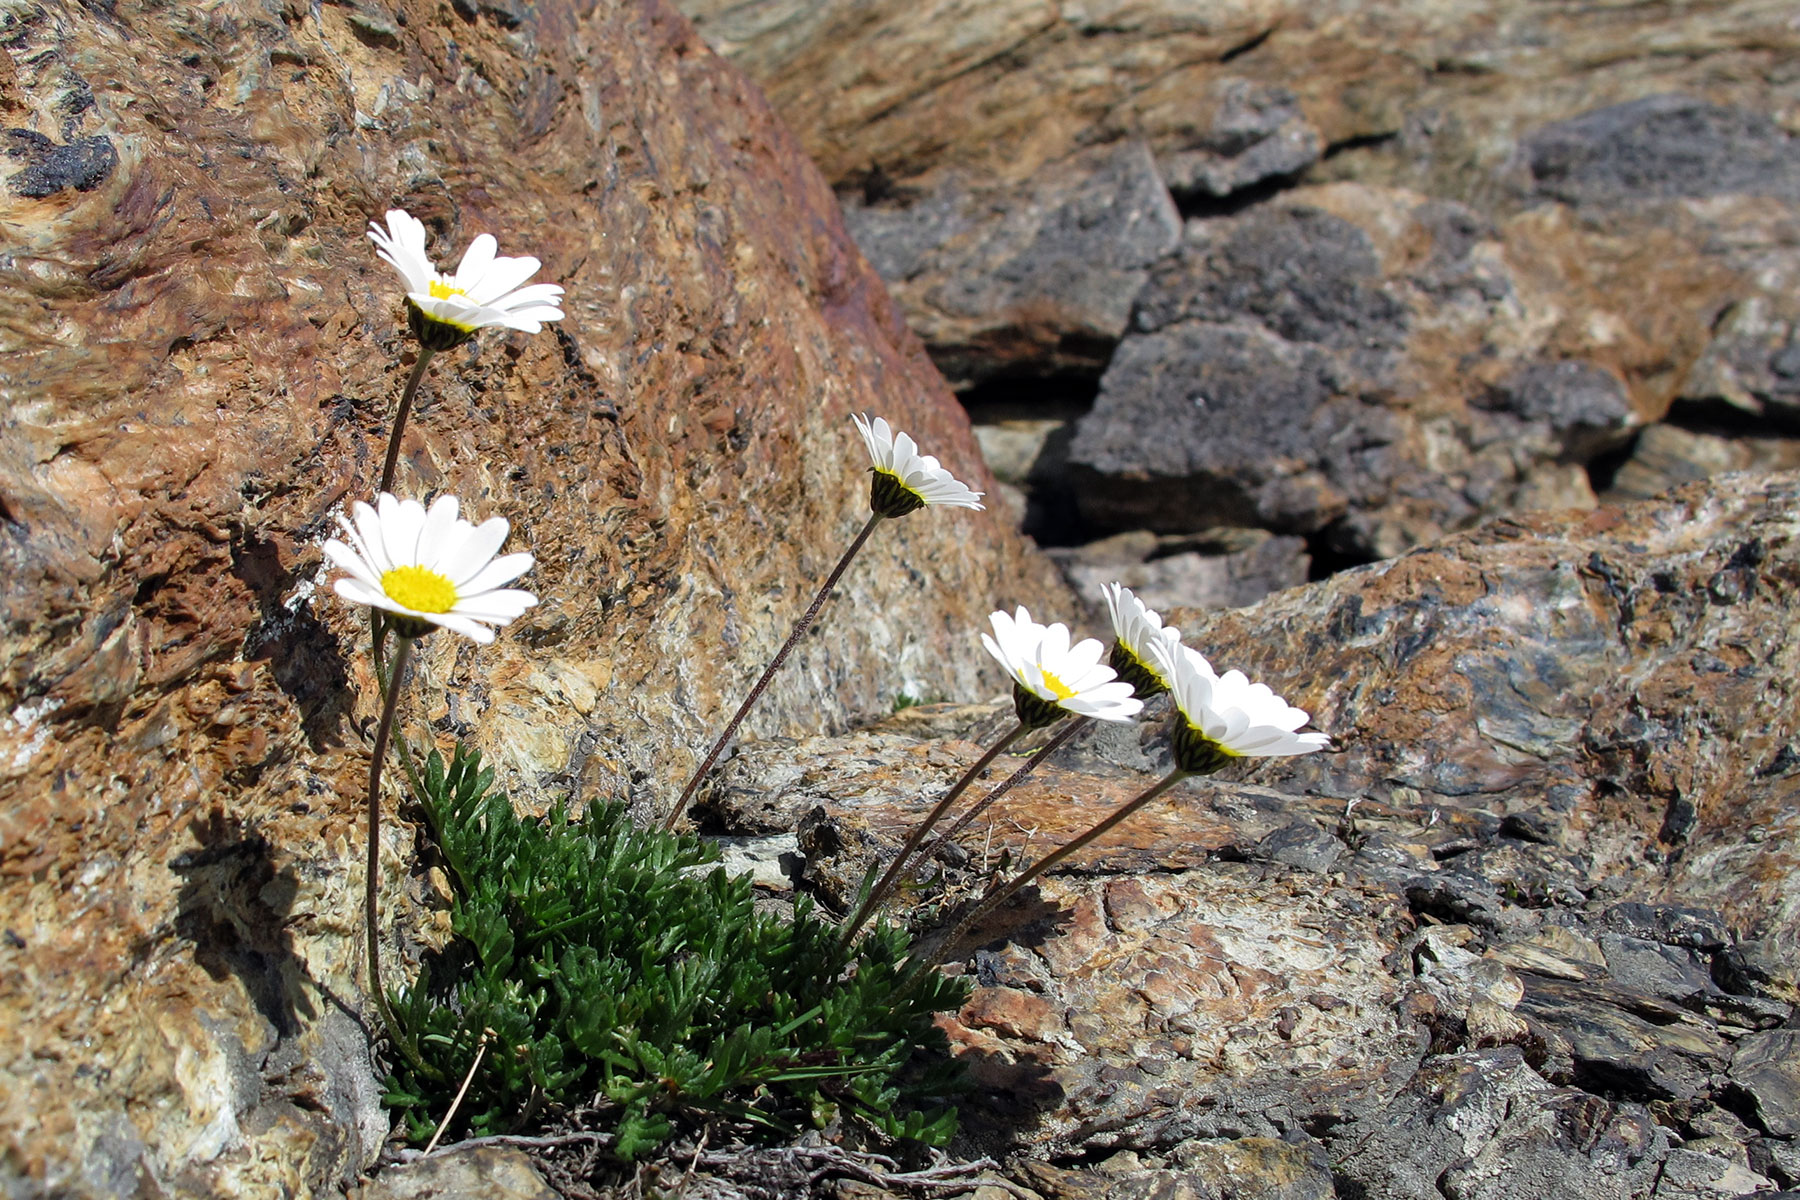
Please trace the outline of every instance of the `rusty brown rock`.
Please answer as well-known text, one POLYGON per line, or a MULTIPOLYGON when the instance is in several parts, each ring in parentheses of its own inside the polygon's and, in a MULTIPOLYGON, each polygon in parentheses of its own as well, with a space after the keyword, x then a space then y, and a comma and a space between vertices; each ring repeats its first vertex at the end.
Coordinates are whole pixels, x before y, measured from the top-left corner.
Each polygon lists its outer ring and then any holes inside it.
MULTIPOLYGON (((394 394, 410 357, 395 280, 364 239, 366 221, 398 203, 427 221, 440 260, 486 229, 568 288, 567 319, 535 337, 490 334, 436 362, 403 447, 403 488, 456 491, 475 515, 504 514, 539 563, 526 582, 545 602, 486 649, 441 635, 430 640, 413 710, 486 749, 520 800, 623 798, 658 811, 866 512, 866 461, 848 413, 882 411, 980 488, 985 482, 964 419, 844 232, 834 197, 751 85, 707 50, 681 16, 652 0, 476 8, 407 1, 379 6, 80 4, 48 0, 4 16, 12 142, 0 168, 5 419, 0 428, 0 869, 0 1179, 20 1194, 270 1195, 333 1191, 373 1158, 388 1129, 357 1022, 361 814, 371 696, 359 618, 328 594, 319 549, 335 511, 368 491, 394 394)), ((995 601, 1057 594, 1048 571, 984 514, 925 512, 883 529, 749 730, 817 732, 907 692, 957 693, 992 681, 963 640, 995 601)), ((383 903, 397 930, 413 927, 410 827, 388 823, 383 903)))

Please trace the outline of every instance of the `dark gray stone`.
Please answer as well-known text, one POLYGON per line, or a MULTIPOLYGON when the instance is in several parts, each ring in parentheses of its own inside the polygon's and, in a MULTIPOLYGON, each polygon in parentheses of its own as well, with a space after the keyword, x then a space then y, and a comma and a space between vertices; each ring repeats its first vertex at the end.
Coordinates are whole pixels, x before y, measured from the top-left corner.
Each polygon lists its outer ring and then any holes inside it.
POLYGON ((1238 78, 1221 79, 1212 90, 1210 111, 1192 135, 1159 152, 1157 162, 1171 190, 1179 196, 1225 197, 1254 185, 1295 174, 1320 159, 1325 140, 1305 116, 1294 93, 1289 88, 1238 78))
POLYGON ((1770 1030, 1749 1034, 1740 1040, 1732 1057, 1729 1074, 1732 1083, 1753 1100, 1757 1122, 1769 1133, 1784 1137, 1800 1136, 1800 1030, 1770 1030))
POLYGON ((1624 443, 1635 427, 1636 416, 1621 381, 1610 372, 1582 361, 1531 364, 1512 374, 1477 402, 1492 410, 1509 412, 1526 420, 1545 422, 1563 443, 1566 454, 1573 460, 1585 460, 1624 443))
POLYGON ((1538 194, 1573 203, 1638 204, 1649 198, 1698 197, 1735 193, 1800 198, 1800 168, 1787 133, 1766 114, 1716 105, 1680 95, 1660 95, 1602 108, 1542 128, 1522 141, 1521 150, 1538 194))
POLYGON ((1316 825, 1304 821, 1292 823, 1267 835, 1256 844, 1254 856, 1313 873, 1324 873, 1333 870, 1347 854, 1347 849, 1341 841, 1316 825))
POLYGON ((1640 1104, 1618 1104, 1569 1089, 1553 1088, 1527 1066, 1516 1046, 1427 1059, 1411 1083, 1383 1110, 1332 1131, 1331 1141, 1340 1195, 1387 1200, 1516 1200, 1523 1196, 1554 1196, 1559 1200, 1621 1200, 1647 1194, 1668 1151, 1667 1136, 1640 1104))
POLYGON ((1128 142, 1082 151, 1016 189, 969 189, 952 176, 924 195, 844 194, 842 201, 847 226, 864 254, 916 315, 914 324, 938 362, 953 379, 976 380, 1015 369, 1042 372, 1070 364, 1096 370, 1127 327, 1135 298, 1145 284, 1149 266, 1178 247, 1182 223, 1146 145, 1128 142))
POLYGON ((974 224, 966 191, 952 183, 905 204, 867 203, 855 194, 844 199, 843 208, 847 228, 869 262, 889 285, 905 282, 924 271, 931 262, 933 252, 970 230, 974 224))
POLYGON ((110 177, 118 162, 117 152, 110 138, 100 135, 78 139, 60 146, 44 135, 25 129, 5 130, 8 157, 28 164, 10 178, 10 187, 18 195, 30 198, 42 198, 70 188, 84 192, 94 189, 110 177))
POLYGON ((1530 916, 1507 904, 1498 887, 1488 879, 1459 869, 1442 871, 1409 879, 1402 889, 1414 912, 1426 915, 1440 921, 1468 924, 1497 933, 1510 932, 1535 923, 1530 916))
POLYGON ((1724 949, 1732 940, 1720 912, 1692 907, 1626 902, 1608 907, 1602 919, 1607 928, 1620 933, 1669 945, 1686 947, 1712 954, 1724 949))
POLYGON ((1685 1004, 1714 989, 1708 965, 1692 950, 1662 945, 1645 940, 1606 933, 1599 938, 1609 974, 1619 986, 1629 990, 1685 1004))
POLYGON ((1795 973, 1783 951, 1772 939, 1757 939, 1743 941, 1720 952, 1715 962, 1715 976, 1725 990, 1746 995, 1768 995, 1772 989, 1792 986, 1795 973))
POLYGON ((1752 1194, 1767 1196, 1771 1180, 1755 1173, 1741 1163, 1715 1155, 1678 1147, 1671 1151, 1665 1160, 1653 1195, 1656 1200, 1730 1200, 1752 1194))
POLYGON ((1048 550, 1078 595, 1093 599, 1102 585, 1115 580, 1130 588, 1152 609, 1238 607, 1255 603, 1272 592, 1306 583, 1311 560, 1304 539, 1239 528, 1160 538, 1143 531, 1118 535, 1082 547, 1048 550))
POLYGON ((1344 511, 1345 499, 1319 472, 1305 470, 1325 444, 1365 445, 1378 436, 1355 428, 1364 415, 1353 406, 1333 405, 1335 363, 1323 350, 1282 339, 1255 325, 1185 322, 1122 341, 1105 375, 1094 410, 1080 421, 1070 450, 1083 516, 1102 528, 1146 527, 1161 532, 1184 532, 1215 525, 1251 525, 1291 534, 1315 531, 1344 511))
POLYGON ((1410 310, 1383 285, 1380 261, 1366 233, 1342 218, 1303 205, 1255 209, 1214 239, 1205 239, 1153 273, 1138 306, 1135 325, 1147 333, 1187 319, 1220 322, 1243 318, 1253 319, 1288 341, 1314 343, 1340 350, 1396 349, 1404 339, 1410 310))
POLYGON ((1711 1097, 1713 1075, 1723 1069, 1731 1049, 1709 1023, 1673 1005, 1648 998, 1619 994, 1604 983, 1583 984, 1520 972, 1527 991, 1517 1010, 1557 1059, 1567 1054, 1577 1084, 1599 1093, 1688 1102, 1711 1097))

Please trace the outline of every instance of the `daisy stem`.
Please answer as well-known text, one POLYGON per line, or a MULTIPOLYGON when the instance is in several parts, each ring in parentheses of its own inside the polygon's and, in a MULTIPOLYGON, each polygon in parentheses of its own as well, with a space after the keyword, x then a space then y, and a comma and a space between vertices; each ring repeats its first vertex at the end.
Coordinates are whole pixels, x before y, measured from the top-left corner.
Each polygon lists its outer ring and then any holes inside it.
POLYGON ((776 672, 811 625, 828 597, 852 561, 884 517, 875 513, 857 535, 827 578, 809 607, 796 624, 785 642, 764 671, 690 779, 676 804, 663 822, 663 830, 670 831, 750 710, 762 695, 776 672))
POLYGON ((977 926, 1022 888, 1115 827, 1147 804, 1190 776, 1193 773, 1177 768, 1161 780, 1122 806, 1084 833, 1047 855, 1025 870, 987 899, 968 916, 960 920, 932 958, 937 962, 947 961, 967 931, 977 926))
POLYGON ((841 931, 838 944, 840 949, 847 947, 865 922, 892 890, 907 861, 947 810, 986 768, 1007 748, 1028 730, 1021 721, 982 755, 937 803, 917 825, 885 871, 841 931))
POLYGON ((425 372, 436 352, 429 348, 421 346, 415 364, 403 390, 395 415, 389 439, 378 493, 391 492, 402 438, 411 407, 425 372))
POLYGON ((398 1044, 402 1040, 396 1035, 397 1025, 389 1006, 380 976, 378 921, 380 786, 383 765, 393 727, 398 698, 414 642, 413 638, 398 636, 372 753, 368 800, 368 822, 365 894, 365 912, 370 989, 390 1033, 398 1044))
POLYGON ((930 860, 957 834, 989 807, 1002 798, 1026 776, 1065 744, 1092 721, 1092 717, 1078 716, 1073 720, 1068 722, 1020 768, 964 813, 933 841, 918 857, 922 860, 930 860))

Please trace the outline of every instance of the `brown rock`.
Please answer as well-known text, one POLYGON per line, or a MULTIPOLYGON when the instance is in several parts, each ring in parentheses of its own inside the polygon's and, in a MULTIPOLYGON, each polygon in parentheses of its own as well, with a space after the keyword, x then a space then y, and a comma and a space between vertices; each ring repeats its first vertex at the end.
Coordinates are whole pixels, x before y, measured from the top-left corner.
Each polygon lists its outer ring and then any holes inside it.
POLYGON ((1729 437, 1689 430, 1673 425, 1659 424, 1643 429, 1633 447, 1632 453, 1613 478, 1608 498, 1623 500, 1648 498, 1676 486, 1739 470, 1790 470, 1800 466, 1800 440, 1771 438, 1729 437))
MULTIPOLYGON (((388 1131, 358 1024, 361 822, 371 696, 360 618, 329 595, 319 547, 345 503, 366 494, 408 348, 394 279, 364 238, 365 222, 398 203, 427 221, 440 259, 486 229, 568 288, 567 319, 534 338, 489 333, 434 365, 404 444, 403 489, 456 491, 475 515, 504 514, 539 564, 526 581, 545 601, 489 648, 430 638, 412 711, 484 748, 522 803, 627 798, 647 813, 661 808, 862 518, 867 475, 849 412, 882 411, 979 487, 986 485, 965 421, 843 231, 835 199, 749 83, 705 49, 682 18, 657 2, 502 6, 268 7, 234 1, 206 8, 48 3, 3 19, 20 130, 0 166, 8 422, 0 432, 0 913, 0 1137, 14 1190, 57 1195, 295 1195, 336 1190, 373 1159, 388 1131)), ((993 602, 1059 595, 1051 573, 984 514, 926 512, 882 530, 749 729, 814 732, 908 693, 958 694, 995 685, 968 641, 993 602)), ((408 899, 413 830, 387 824, 383 912, 403 932, 422 921, 408 899)))

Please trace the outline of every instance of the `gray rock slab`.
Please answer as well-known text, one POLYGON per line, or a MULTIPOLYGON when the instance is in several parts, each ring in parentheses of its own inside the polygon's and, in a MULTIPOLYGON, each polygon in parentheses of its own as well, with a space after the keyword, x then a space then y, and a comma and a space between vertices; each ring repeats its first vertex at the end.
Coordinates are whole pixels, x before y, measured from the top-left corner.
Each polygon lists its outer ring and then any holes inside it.
POLYGON ((1766 113, 1715 104, 1685 95, 1656 95, 1594 110, 1541 128, 1523 139, 1520 148, 1540 193, 1575 203, 1614 205, 1641 204, 1646 197, 1706 197, 1730 192, 1800 199, 1800 169, 1788 134, 1766 113))
POLYGON ((1729 1072, 1730 1080, 1752 1098, 1758 1122, 1768 1133, 1783 1137, 1800 1136, 1800 1030, 1770 1030, 1750 1034, 1740 1040, 1732 1057, 1729 1072))
POLYGON ((1516 1046, 1427 1059, 1416 1077, 1384 1111, 1363 1118, 1334 1137, 1334 1170, 1340 1180, 1386 1200, 1514 1200, 1523 1195, 1557 1196, 1559 1200, 1624 1200, 1647 1193, 1668 1150, 1667 1137, 1641 1105, 1611 1103, 1571 1089, 1554 1088, 1527 1066, 1516 1046))

